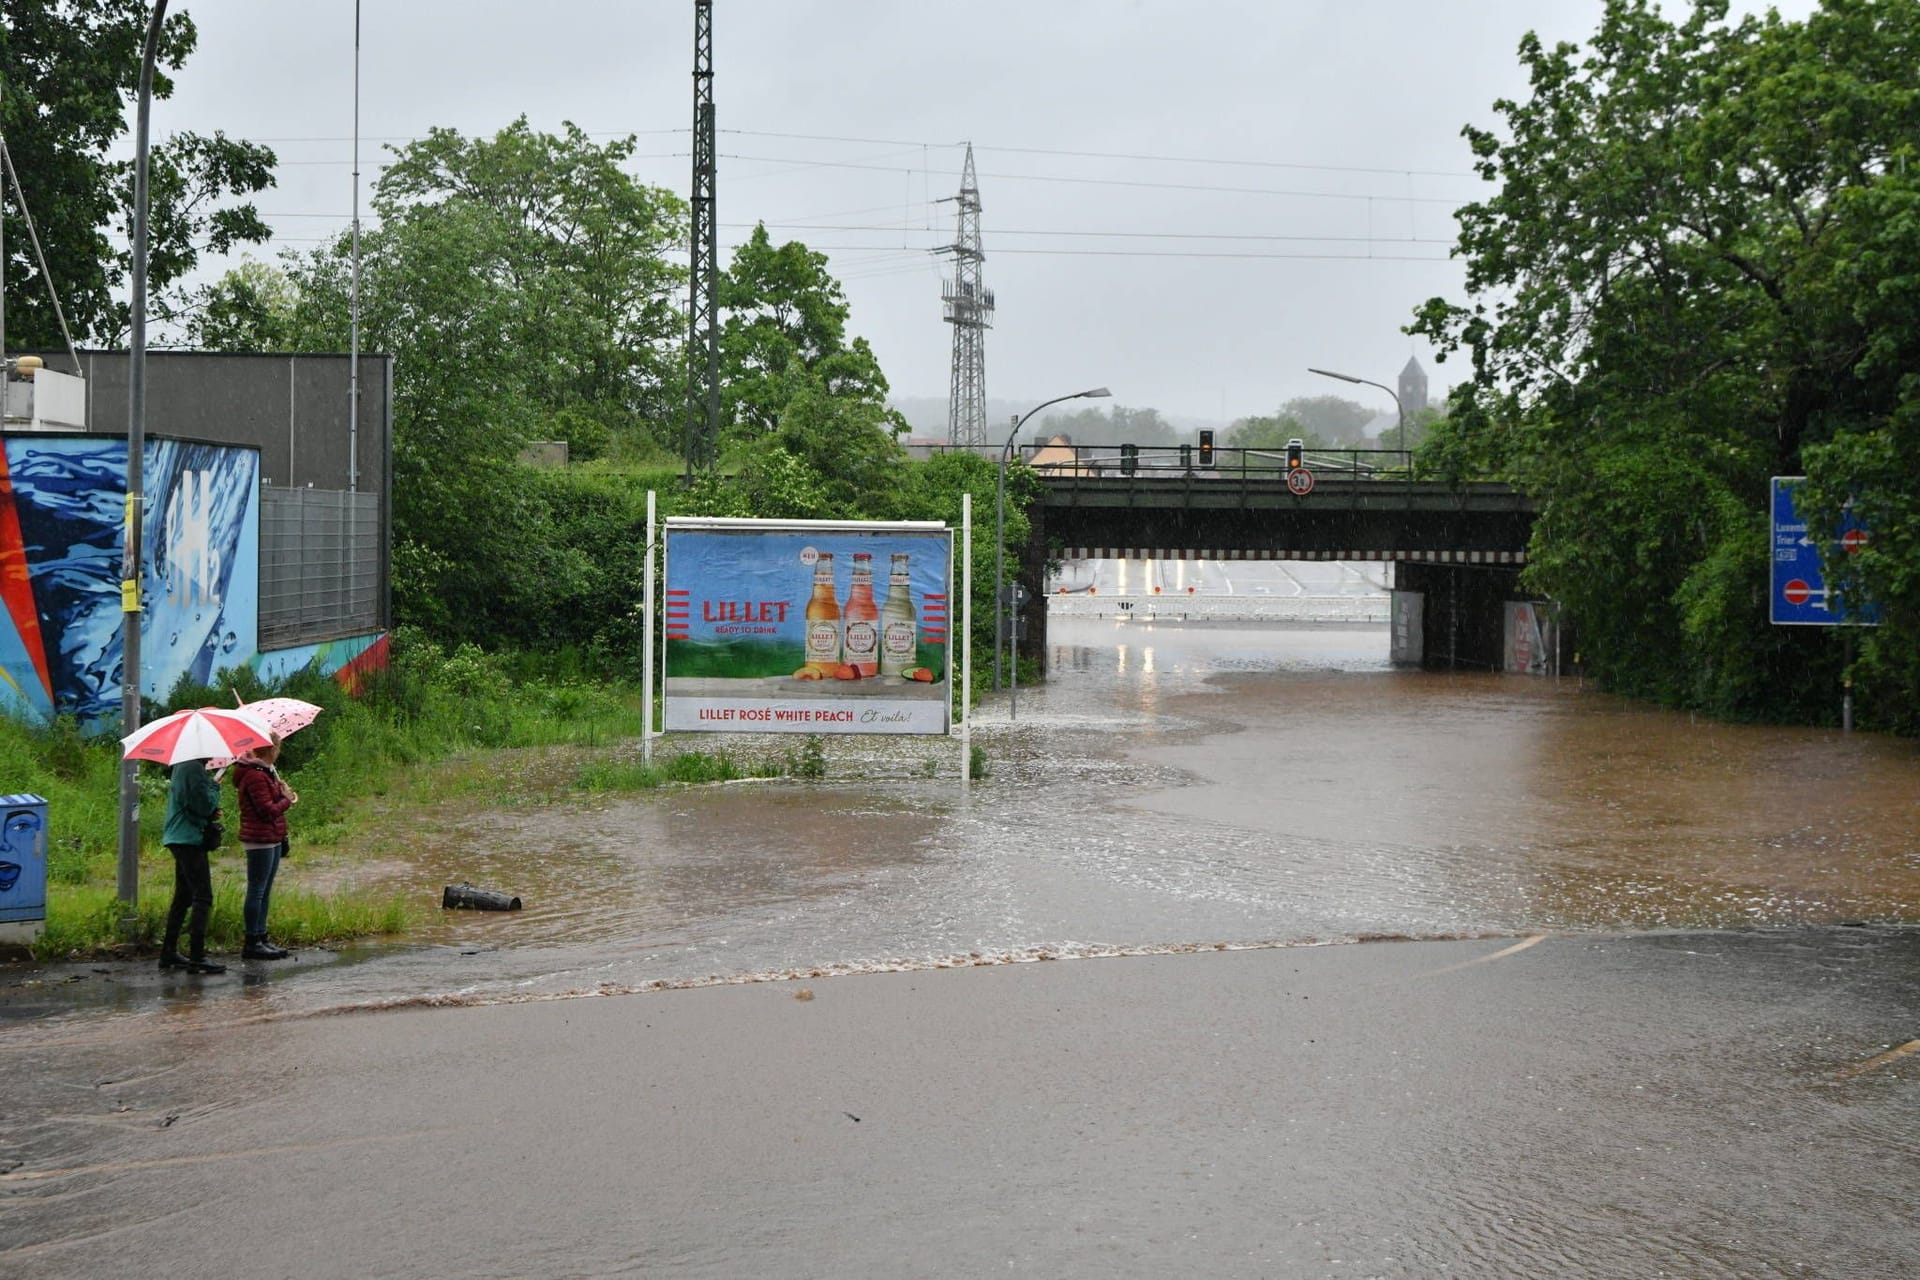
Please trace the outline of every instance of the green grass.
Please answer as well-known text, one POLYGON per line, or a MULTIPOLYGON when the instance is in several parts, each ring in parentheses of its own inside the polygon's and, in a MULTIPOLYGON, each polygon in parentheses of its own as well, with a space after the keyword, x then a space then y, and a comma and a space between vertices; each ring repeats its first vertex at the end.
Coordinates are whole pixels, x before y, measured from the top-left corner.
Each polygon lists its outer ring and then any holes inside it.
POLYGON ((734 780, 746 777, 778 776, 783 770, 776 766, 745 767, 727 753, 684 752, 647 764, 637 759, 596 759, 583 764, 576 776, 576 785, 582 790, 598 793, 617 792, 647 789, 670 783, 708 783, 734 780))
MULTIPOLYGON (((159 860, 142 859, 142 891, 131 932, 121 931, 122 907, 114 883, 72 885, 50 894, 44 932, 32 950, 41 959, 97 952, 119 943, 144 950, 158 948, 172 894, 171 859, 159 860)), ((271 905, 273 938, 287 945, 309 946, 366 936, 405 933, 412 919, 403 899, 354 893, 322 894, 276 884, 271 905)), ((207 945, 210 952, 237 951, 243 943, 242 905, 246 880, 243 863, 216 869, 214 908, 209 921, 207 945)))
MULTIPOLYGON (((774 776, 818 777, 825 769, 816 744, 760 762, 695 751, 659 756, 647 767, 629 754, 646 721, 638 689, 588 680, 565 654, 534 658, 487 654, 469 645, 450 652, 403 628, 395 634, 392 665, 350 698, 330 679, 310 670, 268 686, 249 670, 222 671, 211 688, 181 682, 147 718, 179 708, 286 694, 324 707, 315 724, 286 739, 281 770, 301 800, 288 816, 297 850, 355 858, 388 813, 478 797, 490 804, 544 803, 573 791, 607 792, 774 776), (501 751, 516 750, 511 769, 502 767, 501 751)), ((172 891, 171 861, 160 842, 168 789, 165 770, 143 764, 137 773, 142 851, 139 906, 133 927, 123 933, 116 895, 120 758, 114 737, 86 738, 69 722, 39 729, 0 718, 0 791, 38 793, 49 801, 48 920, 33 953, 44 959, 157 944, 172 891)), ((300 945, 406 931, 410 919, 401 901, 345 890, 326 894, 276 886, 271 923, 275 938, 300 945)), ((231 843, 215 858, 216 900, 209 946, 237 947, 244 873, 231 843)), ((239 831, 235 795, 230 787, 223 794, 229 838, 239 831)))

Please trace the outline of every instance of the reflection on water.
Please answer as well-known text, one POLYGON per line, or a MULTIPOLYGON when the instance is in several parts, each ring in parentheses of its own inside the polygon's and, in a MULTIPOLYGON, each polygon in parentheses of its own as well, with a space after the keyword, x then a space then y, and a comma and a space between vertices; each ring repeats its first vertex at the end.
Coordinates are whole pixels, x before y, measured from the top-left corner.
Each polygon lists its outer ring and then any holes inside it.
MULTIPOLYGON (((442 885, 465 880, 522 896, 523 913, 432 912, 414 946, 359 948, 337 962, 275 969, 250 1006, 292 1011, 419 995, 486 999, 823 967, 858 969, 1009 955, 1512 931, 1751 925, 1920 918, 1920 759, 1911 743, 1819 731, 1718 725, 1608 699, 1569 681, 1397 671, 1387 665, 1385 628, 1164 626, 1055 619, 1048 685, 1020 690, 1017 721, 999 694, 973 727, 993 775, 963 792, 956 743, 897 739, 828 740, 829 783, 757 782, 521 809, 428 814, 374 864, 371 886, 435 904, 442 885)), ((201 1004, 231 1013, 237 977, 204 988, 201 1004)), ((116 1005, 140 1011, 161 987, 123 983, 116 1005)))

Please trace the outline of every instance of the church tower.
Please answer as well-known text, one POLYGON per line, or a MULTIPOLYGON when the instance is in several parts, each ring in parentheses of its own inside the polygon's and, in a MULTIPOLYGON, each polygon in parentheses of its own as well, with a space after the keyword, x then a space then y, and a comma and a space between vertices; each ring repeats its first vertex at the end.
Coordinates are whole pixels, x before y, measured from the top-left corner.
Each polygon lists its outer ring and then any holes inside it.
POLYGON ((1411 356, 1399 375, 1397 397, 1403 413, 1413 415, 1429 407, 1429 393, 1427 376, 1417 360, 1411 356))

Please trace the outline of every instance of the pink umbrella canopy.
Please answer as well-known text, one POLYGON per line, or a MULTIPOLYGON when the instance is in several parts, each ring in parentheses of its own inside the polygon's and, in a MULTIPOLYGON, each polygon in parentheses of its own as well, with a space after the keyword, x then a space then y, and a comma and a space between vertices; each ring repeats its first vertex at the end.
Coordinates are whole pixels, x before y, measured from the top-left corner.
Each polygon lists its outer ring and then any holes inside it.
POLYGON ((245 710, 205 707, 179 711, 151 722, 122 738, 124 757, 170 765, 188 759, 238 756, 270 743, 273 731, 269 722, 245 710))
POLYGON ((324 708, 309 702, 289 697, 271 697, 243 704, 240 709, 265 721, 279 737, 284 738, 288 735, 310 725, 324 708))
MULTIPOLYGON (((240 704, 239 710, 257 717, 269 725, 277 738, 283 739, 292 733, 311 724, 323 709, 318 705, 290 697, 274 697, 240 704)), ((212 757, 208 761, 209 768, 222 769, 234 763, 235 756, 230 754, 212 757)))

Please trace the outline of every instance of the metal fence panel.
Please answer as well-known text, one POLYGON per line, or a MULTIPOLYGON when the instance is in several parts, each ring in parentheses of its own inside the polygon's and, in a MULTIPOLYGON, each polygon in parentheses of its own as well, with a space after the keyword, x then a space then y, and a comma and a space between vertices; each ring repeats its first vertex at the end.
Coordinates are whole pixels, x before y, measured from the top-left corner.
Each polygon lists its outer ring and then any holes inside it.
POLYGON ((376 631, 382 626, 380 579, 381 536, 379 495, 372 493, 266 487, 262 491, 260 551, 259 630, 261 649, 283 648, 376 631))

